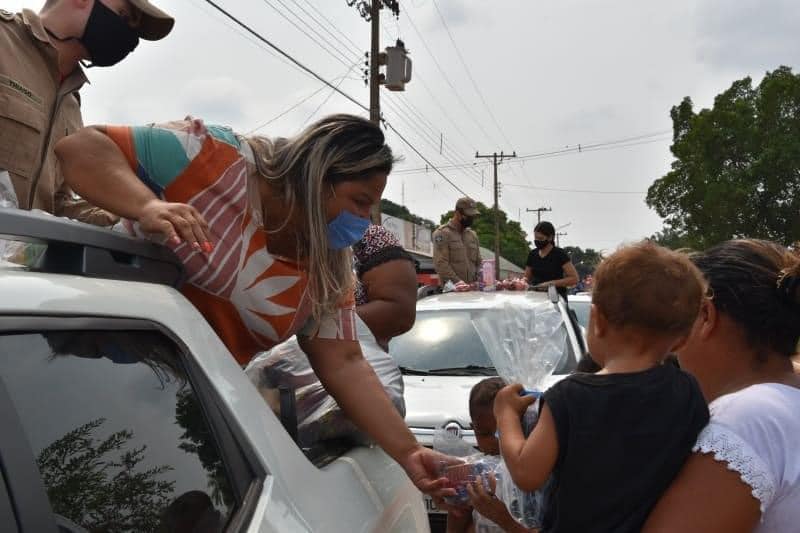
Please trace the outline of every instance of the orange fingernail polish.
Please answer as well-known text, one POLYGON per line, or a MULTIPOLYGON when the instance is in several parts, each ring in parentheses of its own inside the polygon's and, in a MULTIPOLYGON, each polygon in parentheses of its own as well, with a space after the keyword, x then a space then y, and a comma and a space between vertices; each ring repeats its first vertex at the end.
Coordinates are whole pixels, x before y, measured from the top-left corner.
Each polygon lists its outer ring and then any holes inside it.
POLYGON ((209 242, 204 242, 202 246, 204 251, 207 253, 211 253, 213 251, 213 247, 211 243, 209 242))

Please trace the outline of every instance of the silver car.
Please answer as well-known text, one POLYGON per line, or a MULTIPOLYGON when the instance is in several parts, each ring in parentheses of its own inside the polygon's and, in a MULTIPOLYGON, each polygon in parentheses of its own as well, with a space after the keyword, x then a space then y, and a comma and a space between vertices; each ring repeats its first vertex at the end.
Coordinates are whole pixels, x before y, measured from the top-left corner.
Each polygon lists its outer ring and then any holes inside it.
MULTIPOLYGON (((457 431, 471 444, 476 445, 468 410, 468 397, 473 386, 485 377, 497 375, 492 357, 475 328, 474 321, 480 317, 499 320, 504 319, 500 310, 502 304, 528 306, 532 303, 545 303, 557 299, 545 292, 527 292, 502 291, 498 292, 454 292, 426 297, 418 301, 416 324, 409 332, 392 340, 389 351, 404 372, 406 410, 406 421, 420 443, 431 447, 435 430, 441 428, 457 431)), ((563 299, 558 298, 554 304, 562 314, 566 337, 565 352, 559 365, 545 383, 545 388, 558 381, 573 370, 585 350, 582 331, 563 299)))
MULTIPOLYGON (((83 533, 91 531, 317 532, 427 531, 428 523, 421 495, 398 465, 380 449, 340 444, 302 450, 292 439, 291 420, 279 421, 199 311, 174 286, 181 278, 181 266, 163 248, 86 225, 0 207, 0 237, 12 235, 48 245, 31 269, 0 262, 0 465, 0 532, 21 531, 83 533)), ((0 257, 10 249, 0 239, 0 257)))

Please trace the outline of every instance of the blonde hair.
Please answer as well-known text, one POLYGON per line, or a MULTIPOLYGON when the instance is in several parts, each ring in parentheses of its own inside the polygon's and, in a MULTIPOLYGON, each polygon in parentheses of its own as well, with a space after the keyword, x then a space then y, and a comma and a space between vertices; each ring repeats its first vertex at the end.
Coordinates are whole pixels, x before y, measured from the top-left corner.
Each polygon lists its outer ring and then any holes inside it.
POLYGON ((269 138, 258 136, 245 138, 252 150, 258 175, 268 180, 279 191, 290 210, 287 220, 277 231, 284 228, 297 210, 303 225, 298 232, 298 255, 305 259, 313 315, 316 320, 336 310, 350 294, 354 286, 351 248, 335 251, 328 246, 326 209, 324 199, 327 188, 342 182, 368 179, 378 172, 389 174, 395 160, 379 126, 354 115, 336 114, 325 118, 311 125, 293 138, 269 138))

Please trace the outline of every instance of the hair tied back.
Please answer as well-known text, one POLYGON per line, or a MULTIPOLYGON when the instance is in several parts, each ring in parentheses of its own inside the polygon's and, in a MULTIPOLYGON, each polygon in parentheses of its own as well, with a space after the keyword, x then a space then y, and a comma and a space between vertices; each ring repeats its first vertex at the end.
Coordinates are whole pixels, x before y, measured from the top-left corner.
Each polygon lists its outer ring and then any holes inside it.
POLYGON ((781 272, 777 280, 776 286, 780 298, 787 304, 800 307, 800 275, 790 269, 784 269, 781 272))

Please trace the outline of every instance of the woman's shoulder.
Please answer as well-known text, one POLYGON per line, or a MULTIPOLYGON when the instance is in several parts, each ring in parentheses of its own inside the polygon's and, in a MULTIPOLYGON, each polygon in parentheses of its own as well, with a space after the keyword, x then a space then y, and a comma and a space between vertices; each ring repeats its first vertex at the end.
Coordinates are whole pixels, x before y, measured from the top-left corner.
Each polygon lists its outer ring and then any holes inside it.
POLYGON ((724 395, 716 399, 709 404, 712 420, 721 423, 737 426, 749 425, 750 420, 761 420, 760 426, 764 420, 771 420, 775 423, 782 423, 787 422, 800 425, 800 417, 795 416, 800 410, 800 388, 776 383, 762 383, 747 387, 736 392, 724 395))
POLYGON ((713 455, 716 460, 726 463, 726 467, 739 473, 743 481, 752 488, 753 495, 760 501, 763 513, 788 480, 793 485, 797 472, 796 438, 800 431, 800 419, 796 416, 800 405, 800 389, 775 383, 766 383, 751 386, 736 392, 722 396, 710 403, 711 420, 699 435, 694 451, 713 455))

